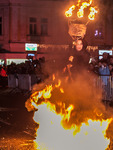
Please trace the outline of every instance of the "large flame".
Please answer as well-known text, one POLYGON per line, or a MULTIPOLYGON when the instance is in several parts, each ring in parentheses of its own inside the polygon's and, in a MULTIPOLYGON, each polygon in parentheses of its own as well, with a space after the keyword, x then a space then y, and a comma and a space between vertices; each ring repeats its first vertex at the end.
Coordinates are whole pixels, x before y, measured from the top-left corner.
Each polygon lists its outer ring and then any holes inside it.
POLYGON ((103 150, 107 149, 109 144, 110 144, 110 140, 106 136, 106 131, 108 127, 112 120, 111 118, 107 119, 102 119, 103 114, 98 112, 97 110, 94 110, 95 115, 96 113, 97 118, 91 115, 92 117, 90 118, 86 117, 85 122, 82 122, 82 120, 80 124, 73 123, 70 125, 68 124, 73 116, 74 113, 73 113, 76 108, 72 103, 68 104, 68 106, 65 102, 61 102, 57 101, 56 104, 53 103, 48 100, 51 99, 54 90, 57 89, 59 90, 61 94, 65 94, 65 90, 61 87, 62 83, 60 79, 56 82, 56 78, 54 74, 52 78, 53 79, 54 83, 50 85, 46 85, 44 89, 37 92, 31 95, 30 99, 26 102, 26 106, 29 110, 35 108, 34 119, 34 120, 38 125, 39 123, 39 128, 37 129, 36 140, 34 141, 37 146, 37 149, 44 150, 71 150, 75 149, 80 150, 86 149, 84 150, 103 150))
POLYGON ((55 107, 55 105, 51 104, 47 102, 48 103, 42 103, 42 104, 38 106, 38 111, 35 112, 34 119, 39 125, 39 129, 37 131, 37 136, 35 142, 36 144, 37 142, 37 148, 41 150, 71 150, 75 149, 80 150, 86 149, 84 150, 105 150, 108 146, 110 142, 110 140, 105 137, 106 133, 106 129, 107 129, 109 124, 111 121, 111 119, 103 120, 101 121, 97 120, 93 120, 89 119, 86 123, 82 123, 81 127, 80 128, 75 125, 71 125, 73 126, 69 129, 64 129, 61 125, 62 119, 69 119, 71 111, 72 111, 73 107, 74 106, 69 106, 66 110, 64 116, 62 113, 58 114, 56 114, 55 107), (79 132, 75 132, 75 130, 77 131, 79 132))
POLYGON ((92 1, 92 0, 89 1, 89 3, 87 2, 83 2, 80 7, 80 5, 81 0, 78 0, 78 4, 76 6, 74 5, 71 6, 68 11, 65 12, 66 17, 71 17, 73 13, 73 12, 77 6, 78 8, 79 6, 79 8, 77 12, 77 16, 78 18, 82 18, 84 15, 84 8, 85 10, 88 6, 90 12, 88 16, 89 20, 94 20, 96 12, 97 14, 98 12, 95 7, 91 7, 92 1))

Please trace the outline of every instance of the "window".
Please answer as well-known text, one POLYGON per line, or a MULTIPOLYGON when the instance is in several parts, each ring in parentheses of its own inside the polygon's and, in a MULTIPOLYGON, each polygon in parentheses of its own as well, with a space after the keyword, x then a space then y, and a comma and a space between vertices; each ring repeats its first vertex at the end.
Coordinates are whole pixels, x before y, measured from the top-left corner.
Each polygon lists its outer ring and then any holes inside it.
POLYGON ((94 34, 95 38, 97 38, 102 39, 103 37, 103 31, 101 26, 100 28, 98 28, 96 29, 94 34))
POLYGON ((29 20, 29 34, 32 35, 36 35, 37 33, 37 19, 32 17, 30 17, 29 20))
POLYGON ((2 17, 0 17, 0 37, 2 34, 2 17))
POLYGON ((46 18, 42 18, 41 21, 41 35, 48 35, 48 19, 46 18))

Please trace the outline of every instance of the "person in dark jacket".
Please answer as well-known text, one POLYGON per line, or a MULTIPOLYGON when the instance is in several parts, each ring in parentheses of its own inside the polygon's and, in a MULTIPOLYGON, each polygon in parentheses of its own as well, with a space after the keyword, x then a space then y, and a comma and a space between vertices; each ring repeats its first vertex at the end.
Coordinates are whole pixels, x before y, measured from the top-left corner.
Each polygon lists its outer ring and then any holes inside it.
POLYGON ((78 39, 75 43, 75 48, 70 51, 69 61, 67 66, 68 70, 70 73, 71 74, 75 74, 76 72, 76 74, 80 73, 85 70, 88 70, 89 63, 90 57, 90 55, 86 49, 87 46, 85 41, 84 40, 80 38, 81 39, 78 39))

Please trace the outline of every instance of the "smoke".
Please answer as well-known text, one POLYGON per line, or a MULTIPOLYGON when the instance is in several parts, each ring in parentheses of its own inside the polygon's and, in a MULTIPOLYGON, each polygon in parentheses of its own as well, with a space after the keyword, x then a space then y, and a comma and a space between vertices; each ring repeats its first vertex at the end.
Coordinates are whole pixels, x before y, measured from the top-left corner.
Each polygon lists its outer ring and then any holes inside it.
POLYGON ((61 102, 65 104, 66 106, 65 110, 71 103, 74 107, 74 110, 72 111, 71 116, 69 122, 64 121, 64 125, 66 122, 66 127, 68 123, 68 125, 70 125, 74 123, 74 124, 79 125, 83 122, 86 122, 89 118, 92 119, 98 120, 99 119, 105 119, 111 117, 111 113, 107 110, 106 110, 105 106, 102 102, 102 90, 97 87, 94 82, 97 82, 93 79, 97 80, 96 78, 86 71, 82 72, 77 75, 75 73, 75 79, 65 82, 65 79, 61 77, 57 77, 62 81, 61 85, 62 89, 63 87, 64 93, 61 93, 59 89, 55 89, 52 93, 52 95, 50 99, 49 100, 50 102, 55 104, 56 106, 56 110, 59 114, 60 108, 61 106, 56 105, 61 102))
MULTIPOLYGON (((36 86, 34 86, 33 93, 36 91, 35 98, 38 94, 38 91, 40 91, 44 89, 46 85, 53 85, 58 84, 59 79, 61 82, 61 84, 59 88, 53 88, 52 92, 51 93, 51 97, 47 99, 46 100, 55 105, 57 114, 65 112, 64 109, 66 110, 71 104, 72 106, 73 104, 74 108, 71 113, 69 121, 67 120, 62 120, 62 123, 65 128, 69 128, 73 125, 71 124, 77 124, 75 125, 80 126, 83 122, 87 122, 89 118, 90 119, 95 120, 100 120, 109 118, 112 116, 112 112, 111 108, 107 109, 106 108, 102 101, 102 89, 100 89, 97 85, 98 81, 98 77, 95 76, 91 74, 87 71, 82 71, 77 74, 75 72, 75 78, 66 80, 67 78, 67 76, 63 76, 62 74, 57 72, 54 82, 51 76, 42 83, 36 86), (61 87, 63 90, 63 92, 60 91, 61 87), (65 108, 64 106, 65 104, 65 108)), ((41 101, 45 102, 45 100, 46 99, 42 98, 38 100, 37 104, 39 104, 43 102, 41 101)), ((26 102, 27 109, 30 101, 33 99, 34 95, 26 102)))

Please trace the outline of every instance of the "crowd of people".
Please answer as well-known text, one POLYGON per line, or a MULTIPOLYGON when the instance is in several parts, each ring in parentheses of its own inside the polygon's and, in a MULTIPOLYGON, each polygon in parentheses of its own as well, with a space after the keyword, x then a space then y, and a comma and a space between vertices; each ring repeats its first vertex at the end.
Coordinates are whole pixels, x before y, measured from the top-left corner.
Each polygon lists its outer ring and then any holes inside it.
MULTIPOLYGON (((80 71, 84 69, 88 69, 88 71, 98 76, 103 76, 104 79, 109 77, 110 76, 112 76, 113 78, 113 56, 109 55, 109 53, 104 52, 102 57, 100 60, 97 56, 96 60, 95 58, 91 58, 90 54, 86 49, 87 46, 86 45, 83 39, 78 39, 76 42, 75 48, 70 50, 69 59, 69 63, 68 61, 67 69, 70 76, 70 74, 74 77, 71 78, 75 77, 75 71, 77 75, 80 71)), ((10 65, 6 66, 0 66, 0 85, 2 81, 3 83, 3 79, 7 79, 7 76, 10 74, 14 74, 15 76, 18 74, 34 74, 38 75, 39 74, 43 74, 45 77, 46 79, 49 75, 45 72, 44 67, 45 61, 45 57, 43 57, 38 59, 30 61, 26 61, 25 63, 17 64, 16 64, 12 62, 10 65)))
POLYGON ((92 59, 90 63, 89 64, 89 71, 91 71, 98 75, 103 76, 112 76, 113 78, 113 56, 111 55, 109 55, 109 53, 104 52, 102 58, 100 59, 92 59))
POLYGON ((113 78, 110 78, 110 76, 113 77, 113 56, 106 52, 103 53, 100 60, 100 56, 92 57, 91 58, 90 52, 87 51, 86 47, 87 47, 83 39, 77 39, 75 43, 75 47, 71 50, 69 60, 71 62, 68 62, 67 68, 70 78, 73 78, 70 80, 73 80, 78 75, 82 74, 84 70, 87 71, 92 74, 95 75, 100 78, 103 84, 103 85, 107 86, 110 82, 109 78, 110 79, 113 79, 113 78))
POLYGON ((17 64, 13 62, 9 65, 5 66, 4 64, 4 66, 0 66, 0 86, 6 86, 8 83, 8 75, 11 74, 16 75, 14 76, 18 78, 17 75, 18 74, 31 74, 29 75, 33 74, 38 75, 43 74, 43 78, 47 78, 48 76, 44 69, 45 59, 45 57, 40 58, 35 60, 30 61, 32 60, 29 60, 24 63, 17 64))
POLYGON ((45 58, 43 57, 44 58, 40 58, 35 60, 29 61, 29 60, 24 63, 17 64, 12 62, 11 64, 7 66, 7 74, 38 74, 42 73, 43 69, 42 67, 45 62, 45 58))
MULTIPOLYGON (((109 55, 109 53, 105 52, 103 54, 101 59, 98 58, 100 58, 99 56, 93 57, 91 57, 90 52, 87 51, 86 48, 87 47, 83 39, 79 39, 76 41, 75 48, 71 50, 69 59, 70 63, 68 62, 70 64, 70 68, 68 67, 70 72, 74 74, 77 73, 75 74, 82 72, 82 70, 88 70, 90 72, 99 76, 110 76, 110 74, 113 78, 113 56, 109 55)), ((75 78, 75 75, 74 76, 75 78)))

